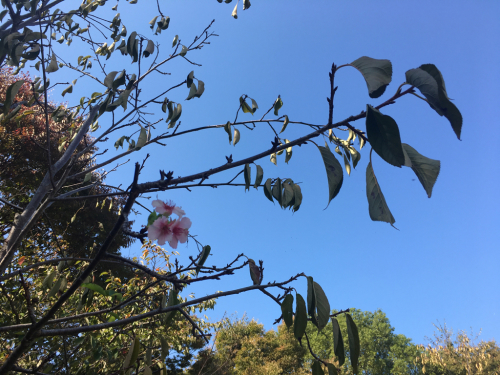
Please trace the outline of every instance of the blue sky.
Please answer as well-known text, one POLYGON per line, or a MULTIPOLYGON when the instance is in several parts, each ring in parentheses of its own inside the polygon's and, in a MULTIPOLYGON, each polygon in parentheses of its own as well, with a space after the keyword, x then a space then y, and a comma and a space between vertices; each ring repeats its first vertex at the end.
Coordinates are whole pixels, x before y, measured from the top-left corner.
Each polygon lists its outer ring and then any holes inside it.
MULTIPOLYGON (((287 114, 291 120, 322 124, 327 122, 328 73, 333 62, 340 66, 363 56, 392 60, 394 80, 380 99, 370 99, 362 76, 353 68, 342 68, 336 75, 334 122, 364 110, 367 104, 378 105, 391 96, 405 79, 405 71, 425 63, 434 63, 443 73, 449 95, 464 117, 462 141, 457 140, 447 120, 437 114, 418 98, 407 96, 382 111, 397 120, 403 140, 425 156, 441 160, 441 172, 430 200, 410 168, 394 168, 375 155, 373 161, 375 172, 399 230, 369 219, 364 181, 369 149, 364 147, 358 167, 345 177, 341 192, 325 211, 328 200, 327 180, 321 156, 314 145, 295 147, 288 166, 280 156, 276 167, 267 157, 260 161, 265 177, 289 177, 301 184, 304 200, 299 212, 284 211, 265 198, 262 189, 245 192, 243 187, 168 191, 158 195, 160 199, 173 199, 194 223, 190 231, 213 249, 207 264, 225 264, 241 252, 265 262, 265 282, 284 280, 300 271, 312 276, 324 289, 334 309, 384 310, 397 332, 421 343, 434 332, 433 322, 444 321, 454 329, 482 331, 483 340, 500 338, 499 213, 499 133, 497 122, 499 71, 500 4, 496 2, 434 1, 407 2, 253 1, 250 10, 242 12, 240 3, 237 21, 230 16, 234 5, 207 1, 166 2, 162 10, 171 17, 170 27, 157 38, 166 56, 176 33, 186 44, 214 18, 213 31, 219 35, 201 50, 185 56, 204 66, 196 68, 180 58, 166 68, 172 76, 157 76, 142 87, 146 94, 181 82, 192 69, 207 88, 201 99, 183 101, 189 91, 184 87, 167 96, 183 105, 181 130, 233 121, 240 95, 247 94, 260 104, 255 117, 260 118, 280 94, 284 103, 279 115, 287 114)), ((148 151, 151 155, 141 181, 158 180, 158 169, 174 170, 174 176, 184 176, 224 164, 226 154, 238 160, 268 149, 274 137, 267 124, 251 131, 241 127, 241 142, 235 147, 229 145, 226 133, 220 128, 173 139, 165 147, 155 146, 130 155, 140 161, 148 151)), ((280 314, 279 306, 258 291, 219 300, 210 317, 218 320, 224 313, 253 316, 269 329, 280 314)), ((134 6, 120 1, 119 10, 129 32, 136 30, 150 38, 148 23, 158 13, 153 2, 140 1, 134 6)), ((250 285, 247 269, 234 276, 190 289, 198 296, 250 285)), ((107 183, 130 185, 131 163, 108 176, 107 183)), ((114 54, 108 64, 132 73, 138 64, 129 66, 130 60, 114 54)), ((82 79, 69 102, 96 88, 82 79)), ((308 132, 306 128, 289 126, 283 136, 291 140, 308 132)), ((194 244, 178 246, 182 260, 197 252, 194 244)), ((211 178, 210 182, 225 182, 235 174, 231 173, 211 178)), ((305 278, 294 284, 301 294, 306 295, 305 278)), ((140 254, 136 244, 122 253, 132 256, 140 254)), ((136 217, 137 227, 146 223, 146 215, 136 217)), ((107 156, 115 154, 112 139, 107 156)), ((363 120, 352 124, 364 130, 363 120)), ((247 113, 239 118, 252 118, 247 113)))

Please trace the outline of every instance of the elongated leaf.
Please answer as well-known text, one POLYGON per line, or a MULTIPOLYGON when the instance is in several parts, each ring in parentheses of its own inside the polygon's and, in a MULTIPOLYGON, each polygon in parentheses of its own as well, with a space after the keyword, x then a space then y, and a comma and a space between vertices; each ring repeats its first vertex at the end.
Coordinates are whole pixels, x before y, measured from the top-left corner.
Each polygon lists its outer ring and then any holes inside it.
POLYGON ((203 247, 201 255, 196 268, 196 274, 198 275, 201 268, 205 263, 210 253, 211 249, 212 248, 208 245, 207 245, 203 247))
POLYGON ((152 375, 152 371, 149 365, 145 365, 143 373, 143 375, 152 375))
POLYGON ((66 93, 72 93, 73 91, 73 85, 70 85, 64 89, 61 94, 64 97, 66 93))
POLYGON ((155 16, 149 23, 151 31, 153 29, 155 24, 158 17, 159 16, 155 16))
POLYGON ((269 178, 266 181, 265 185, 264 183, 264 193, 267 198, 272 202, 274 202, 272 194, 272 190, 271 183, 272 185, 272 180, 273 179, 269 178))
POLYGON ((151 366, 152 364, 152 350, 153 349, 150 348, 146 349, 145 360, 146 366, 151 366))
POLYGON ((194 75, 194 71, 191 71, 188 75, 186 80, 186 84, 188 88, 190 88, 193 82, 194 75))
POLYGON ((231 15, 236 19, 238 18, 237 11, 238 2, 235 6, 231 15))
POLYGON ((197 89, 196 85, 193 83, 191 83, 190 88, 190 90, 187 98, 185 99, 188 100, 192 99, 196 95, 197 89))
POLYGON ((274 104, 274 115, 278 116, 278 112, 281 107, 283 106, 283 102, 279 95, 274 104))
MULTIPOLYGON (((288 147, 286 148, 286 152, 285 163, 289 164, 288 163, 292 156, 292 147, 288 147)), ((287 139, 285 139, 285 144, 289 143, 291 142, 287 139)))
MULTIPOLYGON (((179 304, 178 295, 178 291, 174 290, 171 290, 170 294, 168 299, 167 306, 174 306, 178 304, 179 304)), ((167 312, 165 315, 165 325, 168 325, 172 320, 178 310, 174 310, 167 312)))
POLYGON ((309 315, 310 316, 314 318, 315 318, 316 314, 316 298, 315 294, 313 277, 309 276, 307 278, 307 311, 309 315))
POLYGON ((129 367, 134 365, 138 357, 140 349, 140 345, 139 338, 137 337, 136 336, 125 358, 123 365, 123 369, 127 369, 129 367))
POLYGON ((270 155, 270 160, 273 164, 277 165, 277 155, 278 154, 274 153, 270 155))
POLYGON ((411 163, 411 167, 414 172, 418 178, 420 182, 424 188, 429 198, 430 198, 432 194, 432 190, 436 181, 440 171, 440 161, 428 158, 418 153, 415 149, 408 145, 403 143, 403 148, 411 163))
POLYGON ((282 315, 284 321, 287 327, 288 328, 292 326, 293 324, 293 299, 294 301, 293 295, 289 294, 288 294, 283 301, 281 305, 282 315))
POLYGON ((235 128, 234 130, 233 145, 234 146, 239 142, 240 138, 240 132, 239 130, 235 128))
POLYGON ((229 144, 231 144, 232 140, 231 128, 231 124, 229 120, 224 127, 224 129, 227 133, 229 138, 229 144))
POLYGON ((456 106, 451 102, 446 91, 445 83, 443 77, 441 73, 435 65, 431 64, 425 64, 418 67, 431 75, 436 81, 438 85, 439 107, 439 111, 435 110, 441 115, 444 115, 449 121, 458 139, 460 139, 461 131, 463 120, 462 116, 460 112, 456 106))
POLYGON ((344 364, 345 360, 344 345, 341 331, 339 325, 339 324, 336 318, 332 318, 333 337, 334 343, 334 352, 339 362, 340 367, 344 364))
POLYGON ((305 332, 307 325, 307 311, 305 302, 302 296, 297 293, 296 296, 296 304, 294 324, 294 335, 296 339, 300 342, 305 332))
POLYGON ((369 162, 367 167, 366 176, 366 189, 367 197, 369 205, 369 210, 370 218, 374 221, 381 221, 386 222, 391 224, 391 225, 395 223, 395 219, 390 211, 380 187, 377 180, 373 170, 371 162, 369 162))
POLYGON ((336 197, 339 192, 343 182, 343 172, 342 167, 331 151, 327 148, 322 146, 317 146, 320 152, 324 162, 327 175, 329 191, 329 199, 327 207, 328 207, 332 199, 336 197))
POLYGON ((104 296, 109 296, 108 292, 105 290, 100 286, 96 284, 90 283, 82 283, 81 286, 89 289, 99 293, 100 294, 104 296))
POLYGON ((178 38, 178 34, 177 36, 176 34, 172 42, 172 47, 176 47, 175 46, 177 43, 179 36, 178 38))
POLYGON ((273 197, 277 200, 281 207, 282 205, 282 183, 280 178, 277 178, 272 189, 272 193, 273 197))
POLYGON ((295 212, 299 209, 302 202, 302 195, 300 186, 294 183, 292 187, 294 191, 294 199, 293 212, 295 212))
POLYGON ((317 314, 318 330, 321 331, 327 324, 329 320, 330 310, 330 305, 325 293, 319 284, 313 281, 314 290, 314 294, 316 302, 317 310, 317 314))
POLYGON ((353 369, 354 374, 357 375, 358 373, 358 361, 360 353, 360 342, 359 337, 358 330, 350 314, 345 314, 346 319, 348 336, 349 342, 349 353, 350 359, 353 369))
POLYGON ((141 126, 141 129, 140 134, 138 140, 136 144, 136 147, 138 150, 146 144, 147 140, 147 130, 141 126))
POLYGON ((262 167, 260 165, 256 165, 257 170, 256 175, 255 183, 254 184, 254 188, 258 189, 258 186, 262 183, 263 177, 264 176, 262 167))
POLYGON ((373 148, 385 161, 394 166, 401 167, 404 163, 404 156, 401 144, 400 132, 397 124, 389 115, 384 115, 377 109, 367 104, 366 117, 366 126, 368 139, 373 148))
POLYGON ((324 370, 323 372, 322 366, 320 362, 316 360, 314 360, 312 366, 312 375, 324 375, 324 370))
POLYGON ((286 128, 289 123, 289 119, 287 115, 285 115, 285 119, 281 130, 280 132, 281 134, 284 130, 285 131, 286 128))
POLYGON ((358 69, 363 76, 366 82, 368 89, 370 98, 377 98, 381 96, 392 79, 392 65, 389 60, 381 59, 375 59, 365 56, 353 61, 350 65, 358 69))
MULTIPOLYGON (((126 80, 125 70, 122 70, 115 78, 112 83, 112 87, 111 87, 115 92, 117 89, 117 88, 125 84, 126 80)), ((131 90, 129 89, 127 88, 127 90, 131 90)))
POLYGON ((205 90, 205 86, 203 81, 199 80, 198 81, 198 87, 197 91, 195 95, 195 97, 200 98, 202 94, 203 94, 205 90))
POLYGON ((282 201, 282 207, 285 208, 289 206, 291 203, 293 206, 294 191, 292 187, 289 182, 286 182, 282 184, 283 188, 282 201))
POLYGON ((167 356, 168 356, 169 350, 169 346, 167 341, 165 337, 161 337, 160 341, 161 343, 161 361, 164 361, 167 356))
POLYGON ((10 108, 14 100, 17 95, 20 88, 21 88, 25 81, 23 80, 19 80, 12 84, 7 88, 6 95, 6 99, 3 104, 4 104, 3 112, 4 114, 8 114, 10 110, 10 108))
POLYGON ((48 298, 54 297, 56 294, 60 289, 63 279, 63 277, 59 277, 58 279, 53 285, 50 290, 48 294, 48 298))
POLYGON ((248 190, 250 190, 251 180, 251 169, 249 163, 246 163, 243 171, 244 173, 245 187, 245 191, 248 190))

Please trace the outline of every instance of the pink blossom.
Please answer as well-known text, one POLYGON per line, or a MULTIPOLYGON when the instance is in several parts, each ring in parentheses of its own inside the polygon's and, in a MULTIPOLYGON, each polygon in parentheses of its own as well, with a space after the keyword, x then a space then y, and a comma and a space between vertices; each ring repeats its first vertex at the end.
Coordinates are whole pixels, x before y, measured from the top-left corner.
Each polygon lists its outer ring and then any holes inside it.
POLYGON ((170 228, 172 234, 171 239, 168 240, 171 247, 176 249, 178 242, 183 243, 187 242, 187 237, 189 233, 189 228, 191 227, 192 223, 189 218, 184 217, 180 219, 172 221, 170 228))
POLYGON ((148 227, 148 238, 151 240, 158 240, 158 245, 164 245, 166 241, 172 241, 173 235, 172 226, 173 222, 169 222, 167 217, 162 216, 153 222, 153 224, 148 227))
POLYGON ((182 207, 177 207, 174 202, 170 201, 166 202, 164 202, 160 200, 153 200, 152 204, 156 211, 160 214, 165 214, 168 216, 174 213, 180 217, 181 217, 186 214, 185 213, 181 208, 182 207))

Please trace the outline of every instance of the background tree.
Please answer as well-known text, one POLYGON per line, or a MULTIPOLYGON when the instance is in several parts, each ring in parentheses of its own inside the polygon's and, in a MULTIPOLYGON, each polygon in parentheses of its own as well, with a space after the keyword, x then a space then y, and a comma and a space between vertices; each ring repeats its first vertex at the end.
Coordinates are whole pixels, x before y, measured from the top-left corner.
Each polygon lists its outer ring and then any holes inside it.
POLYGON ((418 358, 418 363, 422 365, 422 373, 431 375, 444 374, 462 375, 483 374, 495 375, 500 374, 500 349, 494 340, 486 342, 482 340, 478 342, 479 335, 475 335, 471 332, 470 336, 464 331, 459 331, 455 336, 452 329, 444 325, 435 325, 437 330, 432 338, 428 338, 429 344, 426 346, 421 346, 422 353, 418 358))
MULTIPOLYGON (((211 249, 189 234, 191 222, 174 203, 158 199, 152 202, 154 208, 138 233, 128 230, 130 217, 150 194, 177 189, 197 189, 205 187, 233 186, 246 189, 262 187, 266 198, 294 211, 299 210, 302 200, 301 186, 287 176, 273 176, 264 181, 264 169, 254 162, 269 157, 274 164, 282 154, 288 162, 294 147, 307 145, 320 152, 328 180, 329 202, 336 197, 343 183, 344 173, 357 165, 363 144, 371 144, 367 172, 367 196, 371 220, 395 223, 377 180, 371 161, 373 150, 390 165, 411 167, 429 197, 440 169, 439 161, 426 158, 401 140, 397 123, 381 111, 403 97, 420 91, 419 99, 426 101, 438 114, 448 119, 456 136, 460 137, 462 119, 459 111, 448 98, 442 75, 434 65, 428 64, 407 71, 405 80, 387 100, 338 122, 333 122, 335 76, 340 68, 355 67, 365 79, 370 98, 380 98, 393 78, 391 61, 362 57, 342 66, 332 65, 329 77, 328 122, 316 124, 293 120, 278 112, 284 103, 279 95, 261 119, 237 119, 241 113, 254 114, 258 108, 256 100, 245 95, 240 96, 234 120, 210 126, 181 127, 182 100, 196 100, 204 94, 204 83, 192 72, 168 88, 157 84, 154 90, 142 90, 143 83, 165 73, 164 67, 174 59, 196 66, 190 54, 207 46, 214 35, 209 24, 188 44, 174 36, 171 51, 162 54, 156 41, 169 26, 170 19, 163 14, 160 6, 153 8, 158 14, 150 23, 154 35, 128 30, 118 13, 111 19, 100 13, 106 2, 87 0, 77 9, 53 9, 63 0, 26 2, 14 0, 2 2, 4 23, 0 27, 0 61, 22 69, 31 60, 41 75, 44 104, 37 103, 45 117, 46 137, 41 145, 47 155, 43 179, 23 198, 26 204, 7 226, 0 254, 0 276, 8 291, 3 300, 3 310, 13 314, 2 328, 2 362, 0 371, 38 371, 60 347, 69 346, 77 352, 63 355, 54 360, 60 371, 90 373, 166 372, 165 355, 157 344, 166 330, 175 325, 174 315, 182 316, 192 329, 192 335, 207 339, 206 328, 192 317, 197 306, 210 306, 214 299, 258 289, 281 307, 281 318, 299 341, 307 340, 306 325, 310 320, 321 332, 333 316, 344 314, 347 320, 350 362, 356 374, 360 347, 355 323, 346 310, 332 316, 328 299, 320 285, 310 276, 299 273, 283 281, 263 284, 263 261, 259 261, 259 277, 249 278, 249 286, 192 299, 181 296, 192 284, 225 278, 249 265, 247 254, 237 254, 233 261, 222 266, 205 266, 211 249), (195 172, 160 171, 156 180, 142 181, 139 177, 150 155, 137 162, 128 183, 100 194, 94 188, 92 173, 142 149, 189 135, 218 129, 225 132, 236 147, 245 128, 261 127, 272 128, 273 138, 269 144, 247 157, 237 160, 227 155, 223 164, 195 172), (124 203, 118 210, 114 224, 85 258, 55 256, 45 260, 23 254, 23 244, 31 239, 33 228, 55 203, 100 201, 122 195, 124 203), (54 110, 50 117, 66 119, 68 129, 74 129, 70 141, 59 139, 58 154, 54 152, 48 110, 48 75, 62 69, 68 76, 84 78, 100 89, 79 98, 73 106, 54 110), (175 248, 190 237, 198 249, 184 265, 161 249, 154 250, 162 264, 145 264, 113 254, 113 247, 121 234, 143 240, 148 239, 175 248), (94 164, 81 166, 82 159, 111 137, 115 138, 118 154, 94 164), (94 274, 99 265, 110 260, 134 269, 135 275, 124 281, 112 274, 94 274), (64 59, 59 42, 88 53, 64 59), (304 299, 290 284, 300 278, 307 279, 307 295, 304 299), (278 134, 293 126, 300 126, 302 135, 289 140, 278 134), (226 182, 208 182, 213 175, 227 176, 224 172, 233 173, 226 182), (166 124, 154 114, 154 108, 167 114, 166 124), (18 301, 13 305, 10 292, 17 286, 18 301), (115 63, 119 70, 111 71, 105 62, 109 59, 115 63), (328 143, 342 157, 344 168, 330 149, 328 143), (366 132, 354 125, 359 120, 365 120, 366 132), (85 142, 89 129, 97 131, 93 139, 85 142), (312 139, 322 137, 326 146, 316 144, 312 139), (100 286, 97 280, 102 276, 107 277, 100 286)), ((3 104, 5 123, 17 114, 15 102, 23 81, 17 81, 7 87, 3 104)), ((312 371, 320 371, 322 364, 335 374, 335 367, 315 355, 312 371)), ((35 86, 26 102, 33 105, 41 94, 35 86)), ((63 94, 72 92, 77 80, 69 80, 63 94)), ((85 245, 70 250, 72 254, 80 254, 85 245)), ((12 203, 5 199, 5 207, 15 209, 12 203)), ((250 2, 244 0, 243 9, 250 8, 250 2)), ((237 3, 232 16, 237 17, 237 3)), ((76 240, 70 246, 78 247, 76 240)))
MULTIPOLYGON (((420 374, 420 367, 413 362, 420 352, 416 345, 412 343, 412 340, 401 334, 395 334, 390 322, 385 313, 380 310, 373 312, 356 309, 350 309, 350 313, 357 326, 359 334, 361 349, 359 357, 359 371, 364 374, 371 375, 386 375, 420 374)), ((353 369, 347 361, 340 366, 342 354, 335 356, 332 322, 329 322, 325 329, 318 334, 310 323, 307 329, 310 339, 310 344, 314 352, 324 358, 328 358, 340 367, 339 374, 353 374, 353 369)), ((340 317, 337 321, 343 337, 348 337, 346 321, 340 317)), ((349 342, 343 341, 343 350, 336 353, 349 353, 349 342)), ((310 353, 306 353, 306 359, 309 364, 314 360, 310 353)))
POLYGON ((278 331, 270 330, 265 332, 263 325, 244 317, 238 320, 225 319, 217 333, 214 342, 215 350, 211 347, 206 348, 198 354, 196 362, 190 367, 188 374, 244 374, 248 375, 267 374, 305 374, 309 372, 303 367, 306 350, 294 339, 292 331, 286 328, 284 324, 278 325, 278 331))

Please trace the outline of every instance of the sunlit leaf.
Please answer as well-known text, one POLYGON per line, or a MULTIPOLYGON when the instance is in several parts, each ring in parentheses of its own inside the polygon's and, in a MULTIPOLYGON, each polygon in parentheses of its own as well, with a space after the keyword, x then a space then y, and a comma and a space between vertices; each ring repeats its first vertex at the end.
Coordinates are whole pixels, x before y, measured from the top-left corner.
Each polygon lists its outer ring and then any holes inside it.
POLYGON ((239 142, 240 138, 240 132, 236 127, 234 130, 233 142, 233 146, 234 146, 239 142))

